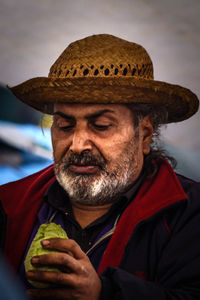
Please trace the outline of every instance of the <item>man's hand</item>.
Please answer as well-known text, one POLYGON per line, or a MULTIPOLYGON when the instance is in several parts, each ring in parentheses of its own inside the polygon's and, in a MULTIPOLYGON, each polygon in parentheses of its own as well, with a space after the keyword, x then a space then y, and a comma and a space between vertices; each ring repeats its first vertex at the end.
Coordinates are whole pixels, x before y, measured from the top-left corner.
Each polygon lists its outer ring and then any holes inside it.
POLYGON ((52 288, 28 290, 28 294, 31 299, 56 299, 63 300, 61 299, 80 300, 98 300, 100 296, 101 286, 101 281, 89 260, 89 259, 74 240, 54 238, 43 241, 43 246, 45 249, 58 250, 58 253, 52 253, 39 256, 33 258, 31 263, 35 266, 52 266, 57 268, 62 272, 55 272, 39 271, 31 271, 27 272, 27 277, 29 280, 43 282, 52 284, 52 288))

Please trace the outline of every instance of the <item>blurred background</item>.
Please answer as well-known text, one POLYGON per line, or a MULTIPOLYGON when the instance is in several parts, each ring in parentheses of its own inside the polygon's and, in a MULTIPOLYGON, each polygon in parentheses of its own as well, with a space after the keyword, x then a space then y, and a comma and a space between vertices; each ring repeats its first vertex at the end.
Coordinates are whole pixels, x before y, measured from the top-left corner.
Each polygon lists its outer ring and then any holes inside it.
MULTIPOLYGON (((44 122, 41 130, 41 115, 36 111, 23 104, 8 91, 6 85, 13 86, 33 77, 42 76, 47 76, 50 67, 65 48, 71 42, 89 35, 101 33, 108 33, 143 45, 149 53, 153 61, 155 79, 184 86, 192 90, 200 99, 200 0, 76 0, 0 0, 0 32, 1 36, 0 49, 0 170, 0 184, 21 178, 48 165, 52 162, 51 144, 49 130, 44 122)), ((178 161, 177 172, 200 181, 200 111, 195 116, 183 122, 170 124, 162 130, 162 143, 169 152, 178 161)))

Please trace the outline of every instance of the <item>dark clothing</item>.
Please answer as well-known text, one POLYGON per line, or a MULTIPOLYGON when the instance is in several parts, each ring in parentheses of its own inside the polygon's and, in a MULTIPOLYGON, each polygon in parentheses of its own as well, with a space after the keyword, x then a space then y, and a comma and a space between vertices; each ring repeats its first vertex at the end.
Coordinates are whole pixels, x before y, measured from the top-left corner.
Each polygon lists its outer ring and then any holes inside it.
POLYGON ((101 217, 96 220, 83 229, 81 227, 79 223, 75 219, 73 215, 72 207, 67 194, 57 181, 57 180, 54 181, 47 191, 44 197, 45 201, 57 211, 62 213, 63 215, 64 228, 67 233, 68 237, 73 239, 77 242, 84 252, 88 251, 94 243, 101 232, 109 221, 109 220, 113 219, 115 220, 119 214, 121 214, 130 201, 134 198, 134 196, 138 189, 142 181, 143 175, 132 187, 129 191, 125 194, 115 203, 111 207, 108 212, 101 217))
MULTIPOLYGON (((104 250, 98 270, 103 285, 101 299, 126 300, 130 299, 139 300, 191 300, 200 299, 200 196, 200 185, 190 180, 176 175, 168 164, 164 163, 161 167, 156 177, 143 183, 137 194, 120 216, 118 223, 114 232, 108 243, 104 245, 106 238, 93 249, 93 255, 98 257, 98 251, 104 250)), ((2 204, 7 216, 7 225, 10 235, 6 235, 5 251, 15 266, 19 265, 23 253, 16 258, 12 258, 13 237, 20 232, 19 238, 16 242, 16 250, 23 252, 25 248, 34 224, 35 216, 41 206, 44 194, 54 179, 50 168, 23 180, 20 182, 1 187, 2 204), (13 212, 14 200, 19 206, 13 212), (12 196, 11 188, 15 190, 15 197, 12 196), (24 185, 27 189, 20 191, 24 185), (22 198, 24 191, 26 195, 22 198), (19 225, 16 221, 21 222, 19 225)))
POLYGON ((179 202, 157 213, 150 218, 144 220, 137 225, 125 249, 124 255, 119 267, 108 267, 101 276, 103 284, 102 295, 102 300, 115 299, 126 300, 130 299, 139 300, 195 300, 200 299, 200 184, 178 175, 179 180, 187 195, 189 200, 179 202))

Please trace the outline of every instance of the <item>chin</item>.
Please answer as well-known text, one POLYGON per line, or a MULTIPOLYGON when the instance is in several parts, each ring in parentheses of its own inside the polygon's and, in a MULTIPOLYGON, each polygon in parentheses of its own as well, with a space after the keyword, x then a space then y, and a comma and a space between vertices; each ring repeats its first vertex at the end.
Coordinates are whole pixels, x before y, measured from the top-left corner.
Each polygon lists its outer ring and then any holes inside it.
POLYGON ((114 176, 106 176, 104 173, 99 176, 89 175, 84 175, 70 176, 65 172, 61 171, 55 175, 60 184, 67 193, 72 203, 78 203, 84 205, 96 206, 105 204, 112 203, 118 200, 121 194, 126 188, 125 180, 119 180, 114 176))

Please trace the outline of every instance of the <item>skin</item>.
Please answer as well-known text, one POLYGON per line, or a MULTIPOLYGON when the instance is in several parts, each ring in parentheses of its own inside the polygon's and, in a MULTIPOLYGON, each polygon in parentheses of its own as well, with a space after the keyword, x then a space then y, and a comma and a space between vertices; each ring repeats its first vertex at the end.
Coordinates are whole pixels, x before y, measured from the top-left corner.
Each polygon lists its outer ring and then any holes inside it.
MULTIPOLYGON (((54 119, 52 127, 52 142, 53 146, 55 163, 59 163, 63 157, 67 156, 72 151, 80 154, 83 151, 87 150, 97 155, 101 154, 106 159, 108 170, 112 169, 114 161, 118 158, 123 150, 135 135, 135 131, 131 112, 125 105, 105 105, 101 104, 97 105, 67 104, 56 104, 54 110, 54 119)), ((43 247, 47 249, 57 250, 60 252, 38 256, 32 259, 32 264, 36 266, 55 266, 61 270, 60 273, 36 271, 27 272, 27 279, 55 284, 59 287, 53 289, 29 290, 28 293, 31 299, 54 299, 99 300, 101 291, 101 281, 86 255, 75 241, 70 239, 50 239, 43 242, 43 247)), ((150 118, 147 116, 139 123, 139 132, 137 158, 138 164, 133 176, 130 180, 130 184, 137 180, 141 172, 143 164, 143 155, 149 153, 153 130, 150 118)), ((97 206, 88 206, 72 203, 73 210, 75 218, 83 228, 93 221, 107 212, 111 205, 97 206)), ((90 174, 94 175, 100 171, 97 166, 81 166, 71 165, 71 171, 78 174, 90 174)))

